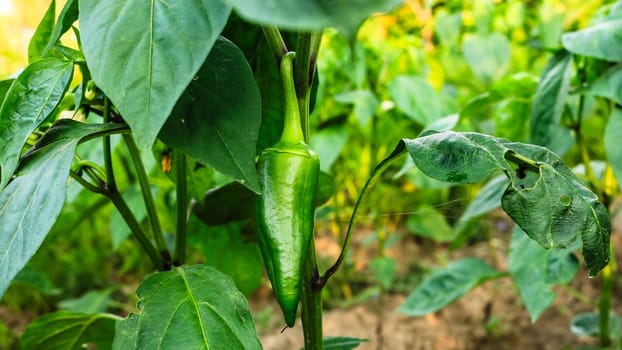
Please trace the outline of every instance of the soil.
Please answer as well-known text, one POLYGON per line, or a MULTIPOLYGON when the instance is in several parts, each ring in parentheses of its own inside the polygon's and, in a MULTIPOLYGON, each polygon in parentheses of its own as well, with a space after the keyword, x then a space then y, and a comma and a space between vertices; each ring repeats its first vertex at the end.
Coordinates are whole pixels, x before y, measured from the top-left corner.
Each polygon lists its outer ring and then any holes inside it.
MULTIPOLYGON (((578 337, 569 330, 570 320, 579 313, 593 311, 597 301, 600 279, 589 279, 584 266, 568 287, 554 287, 557 296, 553 305, 546 309, 536 322, 532 324, 529 313, 523 305, 517 289, 510 278, 503 278, 487 282, 438 312, 421 317, 411 317, 394 311, 405 299, 408 293, 384 293, 380 298, 344 308, 335 308, 324 311, 324 336, 346 336, 369 339, 356 349, 365 350, 389 349, 394 350, 507 350, 533 349, 537 350, 578 349, 588 346, 598 346, 597 339, 578 337), (577 292, 587 298, 577 297, 577 292)), ((429 243, 423 244, 410 236, 401 238, 400 242, 387 251, 387 255, 395 257, 399 265, 407 268, 397 274, 407 274, 416 267, 408 263, 414 259, 425 266, 438 266, 461 257, 470 256, 482 258, 502 270, 507 271, 507 253, 509 245, 510 233, 495 235, 490 242, 492 247, 485 241, 451 252, 445 247, 429 247, 429 243), (493 257, 491 251, 497 252, 493 257)), ((266 328, 257 327, 265 350, 301 349, 303 345, 302 326, 299 319, 294 328, 282 330, 282 324, 266 328)), ((251 298, 251 309, 255 312, 266 309, 266 303, 270 303, 271 296, 269 289, 251 298)), ((352 254, 356 254, 355 261, 374 254, 373 247, 364 247, 359 237, 358 245, 355 238, 352 254)), ((318 251, 336 251, 336 241, 328 235, 317 239, 318 251)), ((619 285, 615 285, 613 305, 615 313, 622 314, 619 285)), ((614 223, 613 246, 621 246, 620 226, 614 223)), ((274 303, 271 307, 274 319, 279 320, 278 307, 274 303)), ((618 262, 622 256, 618 251, 618 262)), ((507 230, 512 230, 509 224, 507 230)))

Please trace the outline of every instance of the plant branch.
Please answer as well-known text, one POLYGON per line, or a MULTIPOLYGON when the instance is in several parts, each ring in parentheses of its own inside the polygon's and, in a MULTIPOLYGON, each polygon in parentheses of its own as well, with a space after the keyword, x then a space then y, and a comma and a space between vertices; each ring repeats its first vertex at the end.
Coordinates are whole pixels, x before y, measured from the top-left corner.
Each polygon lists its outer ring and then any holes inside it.
POLYGON ((166 266, 161 255, 159 254, 142 229, 139 223, 131 211, 127 204, 117 190, 107 192, 106 195, 113 203, 129 227, 132 233, 158 270, 165 270, 166 266))
POLYGON ((318 279, 318 285, 323 286, 327 283, 328 279, 335 273, 343 262, 347 254, 352 234, 352 231, 356 222, 356 216, 363 199, 365 195, 382 173, 402 154, 406 152, 406 148, 395 150, 390 156, 379 163, 374 169, 371 175, 365 183, 358 197, 353 209, 348 225, 345 237, 339 257, 336 261, 325 273, 325 274, 318 279))
POLYGON ((70 176, 86 189, 94 193, 105 194, 106 194, 106 190, 97 186, 92 184, 80 176, 76 171, 72 170, 70 170, 70 176))
POLYGON ((148 218, 152 229, 155 242, 158 249, 164 258, 166 263, 170 263, 170 254, 164 239, 150 186, 148 178, 137 146, 132 136, 124 133, 123 138, 126 144, 135 167, 138 179, 146 209, 148 218))
MULTIPOLYGON (((104 164, 106 176, 106 181, 110 189, 116 191, 117 187, 113 169, 112 158, 111 143, 110 136, 108 135, 103 138, 103 144, 104 164)), ((103 123, 110 123, 110 102, 109 98, 105 96, 104 98, 104 102, 103 123)))
POLYGON ((262 26, 262 30, 269 46, 275 58, 277 63, 280 63, 281 57, 289 51, 283 39, 279 30, 276 26, 262 26))
POLYGON ((322 31, 316 32, 304 32, 298 33, 296 47, 296 58, 294 72, 296 86, 296 90, 301 117, 302 128, 307 144, 309 137, 309 118, 310 106, 311 88, 315 74, 317 55, 319 51, 319 46, 321 41, 322 31))
POLYGON ((175 152, 176 188, 177 206, 176 204, 177 214, 177 225, 174 258, 174 263, 177 265, 181 265, 185 263, 186 238, 187 232, 188 203, 186 171, 186 155, 181 152, 175 152))
POLYGON ((322 286, 318 285, 319 277, 319 273, 317 267, 314 239, 311 239, 307 260, 304 269, 301 304, 302 304, 301 316, 303 325, 304 341, 305 349, 322 350, 323 346, 322 317, 322 286))

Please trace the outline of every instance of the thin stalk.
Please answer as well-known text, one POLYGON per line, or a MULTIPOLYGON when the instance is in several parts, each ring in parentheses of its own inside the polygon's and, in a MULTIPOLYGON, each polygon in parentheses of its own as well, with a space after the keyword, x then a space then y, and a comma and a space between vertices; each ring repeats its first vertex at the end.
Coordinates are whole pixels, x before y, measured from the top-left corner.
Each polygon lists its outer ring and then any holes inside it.
POLYGON ((610 315, 613 288, 612 265, 610 262, 601 272, 601 284, 600 297, 598 305, 599 310, 600 346, 609 346, 611 342, 610 333, 610 315))
MULTIPOLYGON (((103 139, 103 146, 104 162, 106 177, 106 182, 110 190, 116 191, 117 187, 113 169, 112 158, 111 143, 110 136, 106 135, 103 139)), ((104 104, 103 119, 104 123, 110 123, 110 100, 106 97, 104 97, 104 104)))
POLYGON ((127 224, 141 246, 158 270, 165 270, 165 265, 162 256, 157 251, 145 234, 136 218, 135 218, 127 204, 121 196, 118 191, 111 191, 106 194, 113 203, 127 224))
POLYGON ((166 245, 160 224, 149 182, 138 148, 132 136, 124 133, 123 138, 127 146, 135 168, 143 197, 148 217, 156 245, 158 249, 167 262, 170 262, 170 254, 166 245))
POLYGON ((298 33, 296 47, 296 60, 294 70, 296 85, 296 90, 301 117, 302 129, 305 136, 305 142, 308 143, 309 133, 309 118, 310 106, 311 88, 315 74, 317 57, 321 40, 322 32, 304 32, 298 33))
POLYGON ((269 46, 275 58, 277 63, 280 63, 281 57, 289 51, 282 37, 280 32, 276 26, 262 26, 262 30, 269 46))
POLYGON ((175 265, 181 265, 185 263, 186 240, 187 228, 187 221, 188 199, 187 192, 186 169, 186 155, 180 152, 174 154, 175 158, 176 180, 176 189, 177 203, 176 207, 177 211, 177 225, 174 258, 175 265))
POLYGON ((70 176, 80 184, 88 190, 94 193, 105 194, 106 190, 92 184, 83 178, 77 173, 75 171, 71 170, 70 172, 70 176))
POLYGON ((303 327, 305 350, 323 350, 322 308, 322 286, 318 285, 319 277, 317 266, 314 242, 312 238, 310 245, 306 265, 305 263, 302 291, 302 296, 301 300, 302 306, 301 315, 303 327))

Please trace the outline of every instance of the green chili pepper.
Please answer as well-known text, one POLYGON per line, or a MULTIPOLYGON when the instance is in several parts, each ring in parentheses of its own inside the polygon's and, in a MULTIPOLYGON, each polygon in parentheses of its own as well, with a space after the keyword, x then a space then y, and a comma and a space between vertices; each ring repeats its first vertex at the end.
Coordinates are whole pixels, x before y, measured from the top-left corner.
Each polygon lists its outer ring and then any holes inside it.
POLYGON ((319 160, 317 156, 304 141, 293 76, 293 63, 294 53, 289 53, 283 56, 281 63, 281 73, 283 81, 285 100, 285 112, 284 129, 280 140, 274 145, 264 150, 259 157, 258 172, 262 194, 256 198, 256 216, 260 248, 276 299, 282 310, 286 324, 291 328, 294 324, 300 295, 303 272, 310 241, 313 235, 314 209, 314 197, 319 177, 319 160))

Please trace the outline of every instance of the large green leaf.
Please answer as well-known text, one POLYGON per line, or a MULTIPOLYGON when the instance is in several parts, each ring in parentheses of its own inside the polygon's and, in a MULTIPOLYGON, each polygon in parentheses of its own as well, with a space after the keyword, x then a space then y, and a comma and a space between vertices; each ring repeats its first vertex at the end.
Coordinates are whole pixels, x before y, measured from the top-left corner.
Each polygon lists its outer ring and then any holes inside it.
POLYGON ((59 15, 56 23, 49 37, 49 39, 42 54, 44 56, 57 44, 61 37, 73 24, 78 18, 78 0, 67 0, 62 10, 59 15))
POLYGON ((486 281, 500 276, 501 272, 497 271, 485 262, 476 258, 466 258, 454 262, 444 268, 437 271, 428 277, 413 291, 402 305, 397 310, 411 316, 421 316, 439 310, 467 293, 477 286, 486 281))
POLYGON ((502 169, 510 181, 501 199, 502 207, 525 232, 545 248, 565 248, 580 237, 583 244, 582 252, 592 277, 609 262, 609 244, 611 225, 606 207, 598 201, 598 197, 582 184, 581 180, 568 168, 558 156, 546 148, 534 145, 515 143, 482 134, 466 132, 460 133, 448 131, 439 133, 428 133, 414 140, 403 139, 391 156, 405 148, 423 173, 438 180, 456 183, 468 183, 481 181, 502 169))
POLYGON ((44 316, 29 324, 21 339, 21 349, 26 350, 77 350, 84 349, 86 344, 90 343, 95 345, 97 349, 109 349, 111 348, 115 324, 119 319, 119 317, 111 314, 88 314, 65 311, 58 311, 44 316))
POLYGON ((566 250, 560 251, 545 249, 529 238, 520 227, 516 226, 511 243, 509 257, 509 269, 518 287, 521 297, 531 316, 531 321, 535 322, 542 312, 554 302, 555 294, 552 289, 553 285, 568 283, 575 275, 579 267, 576 257, 566 250))
POLYGON ((61 210, 64 202, 69 171, 77 144, 83 139, 97 136, 98 134, 124 130, 123 126, 112 124, 104 125, 79 123, 71 120, 63 119, 55 124, 24 157, 16 176, 0 194, 0 258, 0 296, 4 293, 13 277, 20 271, 36 251, 50 230, 61 210))
POLYGON ((586 29, 562 35, 562 45, 569 51, 575 54, 603 59, 608 61, 617 62, 622 61, 622 39, 622 18, 618 17, 614 17, 601 22, 586 29))
POLYGON ((53 111, 61 101, 70 83, 73 73, 73 66, 72 62, 56 59, 44 59, 29 65, 11 85, 0 108, 0 190, 5 187, 16 168, 18 164, 21 151, 29 136, 53 111))
POLYGON ((146 278, 137 290, 140 313, 131 315, 117 324, 113 348, 121 350, 136 349, 262 349, 256 333, 246 300, 242 294, 238 291, 230 278, 212 267, 197 265, 174 268, 170 271, 153 274, 146 278))
POLYGON ((313 0, 301 1, 279 0, 224 0, 231 4, 240 15, 250 21, 263 24, 274 25, 285 29, 296 30, 319 30, 331 26, 338 28, 347 39, 353 39, 361 23, 373 13, 388 11, 400 4, 404 0, 342 0, 338 1, 328 0, 313 0))
POLYGON ((138 143, 144 147, 151 146, 176 103, 203 63, 225 24, 231 9, 219 0, 156 1, 130 0, 81 0, 79 4, 79 18, 84 54, 94 81, 112 101, 135 133, 138 143))
POLYGON ((412 119, 424 127, 449 113, 439 95, 429 83, 424 78, 413 76, 400 76, 389 82, 389 91, 398 109, 412 119))
POLYGON ((54 27, 56 1, 52 0, 43 18, 37 27, 34 34, 29 43, 28 50, 28 61, 31 63, 39 59, 44 51, 54 27))
POLYGON ((255 192, 260 193, 255 165, 256 146, 261 119, 261 99, 251 71, 240 49, 228 40, 220 38, 214 46, 207 59, 176 105, 171 116, 164 125, 159 136, 166 144, 187 154, 200 163, 207 164, 239 181, 255 192))
POLYGON ((550 59, 544 72, 541 77, 532 105, 532 112, 530 126, 530 130, 531 142, 548 148, 560 154, 565 152, 569 146, 569 131, 560 125, 561 119, 569 89, 570 80, 572 73, 572 67, 573 59, 571 54, 566 51, 561 51, 550 59))
POLYGON ((622 109, 618 108, 615 108, 610 116, 605 130, 604 141, 605 149, 609 163, 610 163, 616 178, 619 186, 622 186, 622 149, 620 146, 620 140, 622 140, 622 109))
POLYGON ((0 81, 0 107, 10 87, 14 81, 14 79, 6 79, 8 80, 4 80, 0 81))

